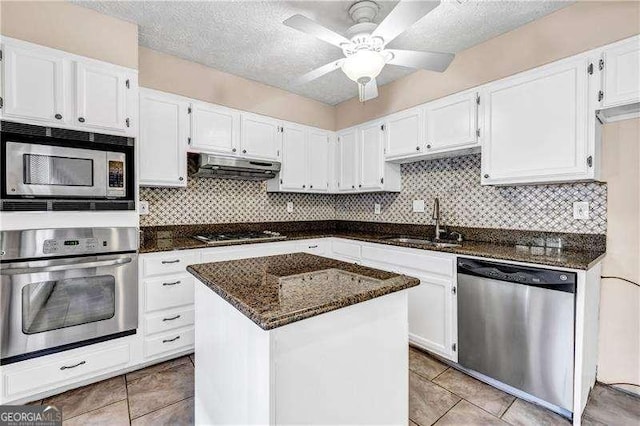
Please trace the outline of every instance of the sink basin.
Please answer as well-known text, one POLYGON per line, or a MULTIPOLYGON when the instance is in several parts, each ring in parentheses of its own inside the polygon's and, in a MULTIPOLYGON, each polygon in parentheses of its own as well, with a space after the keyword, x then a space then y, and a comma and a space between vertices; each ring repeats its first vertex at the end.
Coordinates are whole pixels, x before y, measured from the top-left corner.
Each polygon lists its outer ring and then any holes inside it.
POLYGON ((391 241, 402 243, 414 244, 423 245, 441 248, 459 247, 461 244, 453 242, 449 242, 435 241, 429 239, 416 237, 390 237, 384 239, 391 241))

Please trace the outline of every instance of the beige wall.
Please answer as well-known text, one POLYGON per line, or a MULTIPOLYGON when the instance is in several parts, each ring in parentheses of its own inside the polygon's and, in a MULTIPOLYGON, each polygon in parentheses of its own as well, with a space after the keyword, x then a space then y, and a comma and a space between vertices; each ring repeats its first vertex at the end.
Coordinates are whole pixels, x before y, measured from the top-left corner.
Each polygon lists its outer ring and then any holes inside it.
POLYGON ((138 32, 137 25, 104 15, 89 9, 61 1, 4 1, 0 2, 0 33, 3 35, 84 56, 132 68, 138 68, 138 32))
POLYGON ((472 87, 498 79, 640 33, 640 1, 614 1, 610 2, 581 2, 565 8, 547 16, 459 53, 444 74, 422 70, 379 88, 379 97, 361 105, 355 97, 336 106, 336 128, 340 129, 407 108, 472 87))
MULTIPOLYGON (((640 283, 640 119, 633 119, 605 125, 603 131, 603 179, 608 183, 608 207, 607 254, 603 262, 603 276, 618 276, 640 283)), ((604 279, 602 283, 600 317, 598 379, 606 383, 617 382, 627 382, 640 384, 640 288, 628 283, 614 279, 604 279)), ((640 387, 626 387, 630 391, 640 393, 640 387)))
POLYGON ((330 130, 335 130, 335 107, 270 86, 230 74, 192 62, 146 48, 139 47, 139 82, 140 86, 177 94, 242 110, 263 114, 277 118, 330 130))

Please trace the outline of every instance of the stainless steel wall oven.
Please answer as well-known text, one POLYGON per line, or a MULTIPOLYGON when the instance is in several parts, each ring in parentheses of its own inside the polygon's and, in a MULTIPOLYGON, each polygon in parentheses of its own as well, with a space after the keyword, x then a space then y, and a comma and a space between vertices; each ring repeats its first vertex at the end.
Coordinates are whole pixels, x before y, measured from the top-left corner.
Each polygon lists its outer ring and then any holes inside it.
POLYGON ((134 210, 134 142, 132 138, 106 135, 6 122, 2 122, 1 150, 3 170, 2 176, 1 206, 4 211, 69 210, 134 210))
POLYGON ((1 232, 0 297, 0 364, 6 364, 136 333, 138 319, 137 251, 137 228, 74 228, 70 229, 43 229, 1 232))

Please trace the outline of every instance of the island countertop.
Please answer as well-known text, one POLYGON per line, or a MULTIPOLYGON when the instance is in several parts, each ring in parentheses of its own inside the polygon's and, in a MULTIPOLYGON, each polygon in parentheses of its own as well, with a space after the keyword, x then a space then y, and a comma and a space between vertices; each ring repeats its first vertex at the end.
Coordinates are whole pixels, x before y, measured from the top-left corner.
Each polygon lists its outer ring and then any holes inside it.
POLYGON ((268 330, 395 292, 419 285, 420 281, 415 278, 304 253, 289 254, 201 264, 189 266, 187 270, 212 290, 264 330, 268 330))

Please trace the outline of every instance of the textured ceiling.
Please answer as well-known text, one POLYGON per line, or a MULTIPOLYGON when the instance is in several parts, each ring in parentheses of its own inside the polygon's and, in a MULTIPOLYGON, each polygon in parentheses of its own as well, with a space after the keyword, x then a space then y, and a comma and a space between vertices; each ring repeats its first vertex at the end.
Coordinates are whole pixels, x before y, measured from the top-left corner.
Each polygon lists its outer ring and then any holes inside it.
MULTIPOLYGON (((203 64, 230 73, 278 87, 333 105, 357 95, 357 87, 339 70, 302 86, 292 88, 289 81, 315 68, 343 56, 340 49, 283 25, 282 21, 296 13, 305 15, 342 34, 353 24, 346 12, 353 1, 208 1, 193 2, 161 1, 76 1, 72 2, 139 25, 139 42, 143 46, 203 64)), ((456 53, 571 4, 566 1, 481 1, 457 0, 444 2, 390 44, 390 48, 439 51, 456 53)), ((410 68, 386 65, 378 79, 378 84, 383 85, 413 72, 410 68)), ((380 12, 376 20, 378 24, 390 11, 397 1, 379 1, 380 12)))

